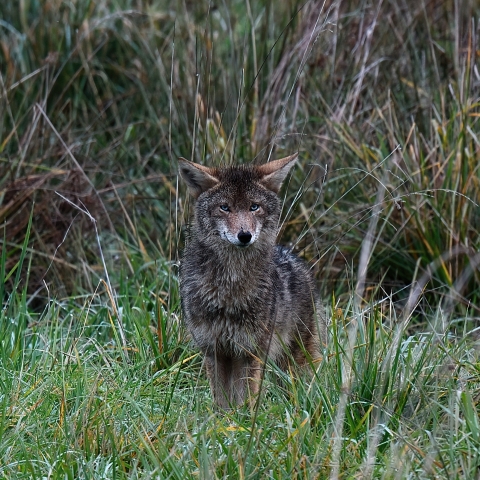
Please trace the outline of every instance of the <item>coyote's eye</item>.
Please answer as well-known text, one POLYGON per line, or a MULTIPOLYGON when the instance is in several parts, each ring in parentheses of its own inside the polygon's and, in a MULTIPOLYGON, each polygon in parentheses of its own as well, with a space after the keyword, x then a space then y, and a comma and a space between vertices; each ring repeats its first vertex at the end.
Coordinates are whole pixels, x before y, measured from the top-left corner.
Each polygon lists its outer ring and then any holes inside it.
POLYGON ((261 207, 258 204, 254 203, 250 206, 250 211, 256 211, 261 207))
POLYGON ((229 206, 226 204, 222 204, 221 206, 220 204, 220 209, 225 212, 229 212, 230 210, 229 206))

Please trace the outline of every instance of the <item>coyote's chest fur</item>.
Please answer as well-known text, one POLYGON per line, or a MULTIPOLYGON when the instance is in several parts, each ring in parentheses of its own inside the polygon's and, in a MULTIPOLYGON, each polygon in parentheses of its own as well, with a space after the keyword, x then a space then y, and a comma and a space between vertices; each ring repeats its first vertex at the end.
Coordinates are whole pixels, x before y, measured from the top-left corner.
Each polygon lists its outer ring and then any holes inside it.
MULTIPOLYGON (((318 355, 319 343, 316 313, 319 307, 314 282, 305 264, 287 250, 275 245, 281 206, 277 193, 285 177, 296 159, 296 155, 257 167, 232 167, 224 169, 212 169, 181 160, 180 172, 195 200, 195 215, 180 267, 180 290, 185 323, 195 343, 203 352, 212 391, 216 401, 222 407, 243 402, 249 389, 254 394, 257 390, 258 373, 267 356, 284 368, 288 357, 305 364, 308 356, 315 359, 318 355)), ((323 331, 323 317, 319 316, 319 321, 323 331)))
MULTIPOLYGON (((271 279, 267 268, 273 269, 271 265, 266 264, 260 277, 251 270, 251 259, 247 252, 237 252, 232 258, 210 258, 204 262, 198 255, 199 264, 194 263, 192 271, 185 274, 182 286, 182 298, 189 298, 188 302, 192 311, 198 314, 186 317, 186 322, 197 345, 203 349, 219 349, 224 352, 240 354, 255 350, 256 346, 255 338, 259 336, 258 330, 267 330, 271 325, 269 312, 264 312, 265 308, 273 300, 269 297, 271 279)), ((198 246, 194 243, 188 248, 198 250, 198 246)), ((190 270, 191 264, 184 267, 190 270)))
MULTIPOLYGON (((252 304, 258 302, 263 294, 267 294, 269 286, 269 271, 271 267, 267 262, 263 262, 262 273, 259 277, 258 272, 252 271, 254 257, 245 255, 234 255, 233 258, 225 257, 212 259, 208 262, 203 263, 203 278, 199 285, 199 297, 202 297, 204 308, 215 310, 221 309, 228 314, 234 315, 250 310, 252 304)), ((242 254, 248 252, 238 252, 242 254)))

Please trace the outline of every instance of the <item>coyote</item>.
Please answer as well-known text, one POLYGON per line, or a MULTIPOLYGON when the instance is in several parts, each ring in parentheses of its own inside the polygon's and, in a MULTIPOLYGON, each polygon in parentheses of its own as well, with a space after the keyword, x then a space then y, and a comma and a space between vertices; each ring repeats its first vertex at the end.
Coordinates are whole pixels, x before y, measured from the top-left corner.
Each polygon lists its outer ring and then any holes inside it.
POLYGON ((277 194, 284 180, 297 158, 295 154, 260 166, 241 166, 222 168, 209 168, 183 159, 179 160, 179 172, 195 200, 193 225, 180 265, 180 293, 185 323, 196 345, 204 354, 207 374, 215 403, 223 409, 241 404, 249 397, 258 394, 262 368, 267 358, 286 370, 290 359, 301 365, 319 357, 320 343, 319 332, 323 342, 326 338, 325 321, 317 295, 315 283, 306 265, 286 248, 275 245, 282 203, 277 194))

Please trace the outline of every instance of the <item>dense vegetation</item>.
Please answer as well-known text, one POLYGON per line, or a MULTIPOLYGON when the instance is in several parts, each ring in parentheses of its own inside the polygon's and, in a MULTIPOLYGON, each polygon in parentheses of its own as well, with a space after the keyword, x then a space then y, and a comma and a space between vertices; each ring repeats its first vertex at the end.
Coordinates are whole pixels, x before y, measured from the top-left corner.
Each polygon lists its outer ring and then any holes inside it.
POLYGON ((0 478, 478 478, 480 461, 480 367, 479 356, 480 298, 480 6, 474 0, 433 2, 407 0, 323 2, 229 0, 217 3, 119 0, 25 1, 5 0, 0 4, 0 410, 0 478), (200 359, 181 325, 176 269, 190 207, 184 188, 176 179, 177 159, 180 155, 208 165, 264 161, 298 151, 301 159, 283 192, 285 204, 280 241, 291 245, 314 267, 330 319, 330 342, 312 380, 268 369, 258 410, 246 407, 224 415, 215 414, 200 359))

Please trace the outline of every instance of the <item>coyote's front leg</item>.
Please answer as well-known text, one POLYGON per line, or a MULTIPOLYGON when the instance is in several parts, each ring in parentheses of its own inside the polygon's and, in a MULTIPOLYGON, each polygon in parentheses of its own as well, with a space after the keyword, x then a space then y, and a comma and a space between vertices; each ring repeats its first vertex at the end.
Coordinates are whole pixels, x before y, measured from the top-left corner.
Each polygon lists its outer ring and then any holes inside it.
POLYGON ((259 390, 261 375, 261 364, 257 359, 250 356, 244 357, 237 357, 233 359, 232 366, 232 371, 233 387, 232 391, 233 395, 232 399, 235 404, 239 405, 244 403, 248 400, 252 405, 256 401, 259 390))
POLYGON ((205 364, 211 390, 215 402, 221 409, 229 409, 233 402, 232 391, 232 363, 231 358, 214 352, 207 352, 205 356, 205 364))
POLYGON ((215 403, 222 409, 226 409, 244 404, 248 397, 253 401, 255 400, 259 390, 259 386, 261 375, 261 366, 259 361, 246 356, 234 357, 217 354, 206 354, 205 358, 207 373, 215 403))

